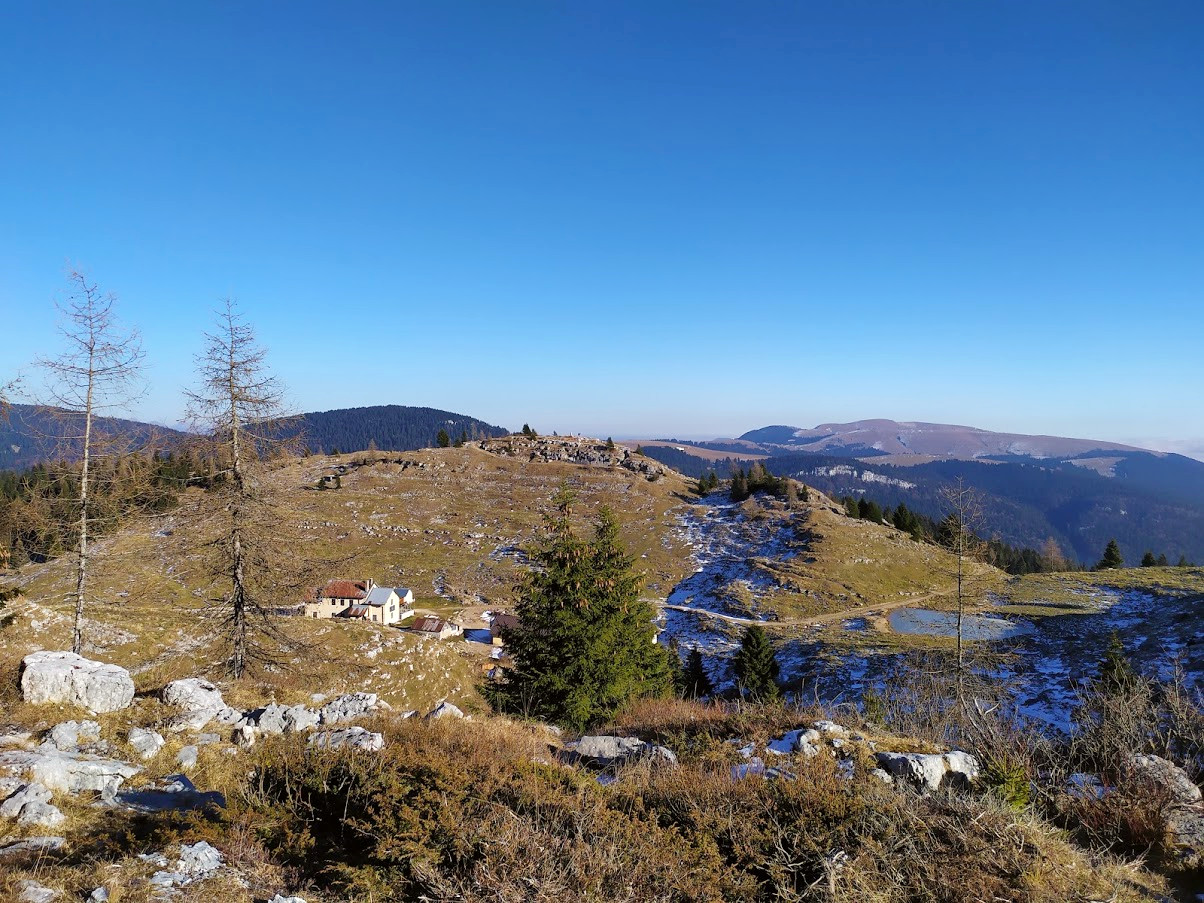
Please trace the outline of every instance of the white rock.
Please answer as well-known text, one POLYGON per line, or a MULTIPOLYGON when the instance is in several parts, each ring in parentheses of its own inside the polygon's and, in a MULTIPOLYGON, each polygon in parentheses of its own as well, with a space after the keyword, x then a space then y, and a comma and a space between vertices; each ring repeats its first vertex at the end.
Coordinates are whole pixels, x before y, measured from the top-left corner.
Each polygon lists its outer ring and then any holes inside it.
POLYGON ((45 742, 61 750, 76 749, 79 745, 98 741, 100 736, 100 725, 94 721, 69 721, 58 724, 48 732, 45 742))
POLYGON ((847 737, 848 733, 847 729, 837 723, 827 720, 821 720, 814 723, 813 728, 824 736, 847 737))
POLYGON ((35 782, 24 785, 0 804, 0 817, 9 818, 15 818, 19 816, 23 808, 28 804, 36 802, 41 803, 49 803, 52 797, 51 790, 35 782))
POLYGON ((28 773, 35 781, 50 789, 74 793, 84 791, 95 791, 110 799, 124 781, 140 772, 141 768, 122 761, 50 748, 31 751, 15 750, 0 752, 0 770, 28 773))
POLYGON ((308 903, 304 898, 297 896, 292 896, 286 897, 280 894, 276 894, 268 903, 308 903))
POLYGON ((22 807, 20 814, 17 819, 18 824, 24 826, 33 826, 47 828, 55 828, 64 822, 65 816, 57 807, 47 802, 31 801, 22 807))
POLYGON ((877 763, 892 777, 905 780, 915 788, 926 791, 935 791, 946 785, 964 787, 979 775, 979 764, 972 755, 958 751, 945 754, 929 754, 882 752, 876 753, 877 763))
POLYGON ((426 715, 427 720, 435 720, 446 717, 461 719, 465 717, 464 712, 452 703, 444 701, 426 715))
POLYGON ((1168 790, 1174 803, 1178 805, 1191 805, 1201 801, 1202 796, 1200 788, 1194 783, 1186 772, 1168 760, 1154 755, 1134 755, 1130 761, 1137 776, 1168 790))
POLYGON ((207 876, 218 870, 222 866, 223 858, 220 852, 205 841, 201 841, 190 845, 182 845, 180 849, 180 858, 177 866, 178 870, 193 878, 207 876))
POLYGON ((93 661, 70 652, 45 651, 33 653, 25 657, 22 664, 21 687, 25 701, 33 704, 63 703, 76 705, 97 713, 110 712, 128 707, 132 701, 135 688, 129 672, 119 666, 93 661))
POLYGON ((187 770, 193 768, 197 765, 198 747, 194 745, 188 745, 181 748, 178 754, 177 759, 179 766, 187 770))
POLYGON ((199 678, 188 678, 170 682, 161 690, 160 698, 166 704, 176 706, 187 711, 223 709, 227 707, 219 688, 209 681, 199 678))
POLYGON ((17 899, 22 903, 50 903, 58 897, 58 892, 36 881, 29 879, 18 881, 19 895, 17 899))
POLYGON ((338 697, 322 706, 319 710, 320 722, 323 726, 351 721, 368 714, 379 707, 380 701, 376 694, 359 692, 338 697))
POLYGON ((233 730, 232 740, 238 747, 245 748, 251 748, 256 742, 258 734, 256 729, 249 725, 244 725, 237 727, 233 730))
POLYGON ((131 728, 128 734, 128 741, 131 747, 145 760, 152 758, 161 750, 165 743, 164 738, 157 732, 152 729, 136 728, 131 728))
POLYGON ((360 726, 353 726, 348 728, 315 734, 310 737, 308 745, 314 748, 334 749, 344 747, 348 747, 370 751, 376 751, 382 749, 384 745, 384 738, 382 734, 368 731, 360 726))
POLYGON ((94 889, 87 899, 87 903, 108 903, 110 896, 107 888, 102 886, 94 889))

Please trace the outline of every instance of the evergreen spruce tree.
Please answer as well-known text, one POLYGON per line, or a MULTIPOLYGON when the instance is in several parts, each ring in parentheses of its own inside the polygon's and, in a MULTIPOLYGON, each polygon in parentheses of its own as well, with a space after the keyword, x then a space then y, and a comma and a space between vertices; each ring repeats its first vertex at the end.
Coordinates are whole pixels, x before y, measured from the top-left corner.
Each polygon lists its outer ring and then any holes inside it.
POLYGON ((1117 632, 1113 630, 1108 647, 1100 664, 1097 686, 1103 692, 1110 695, 1131 690, 1136 683, 1138 678, 1117 632))
POLYGON ((1177 564, 1177 567, 1183 568, 1191 566, 1187 559, 1185 555, 1181 555, 1181 556, 1177 564))
POLYGON ((713 695, 714 689, 704 667, 701 651, 697 647, 690 649, 681 678, 681 695, 688 699, 697 699, 708 696, 713 695))
POLYGON ((1110 539, 1107 545, 1103 557, 1094 569, 1099 570, 1119 568, 1123 567, 1123 559, 1117 543, 1115 539, 1110 539))
POLYGON ((634 558, 623 549, 615 517, 606 509, 600 510, 593 540, 577 537, 570 524, 573 495, 563 486, 554 499, 557 513, 549 517, 544 541, 528 552, 534 567, 521 582, 516 610, 520 623, 506 636, 514 666, 489 693, 496 708, 581 730, 611 718, 624 704, 637 697, 670 695, 673 689, 673 675, 666 648, 655 644, 654 607, 638 598, 643 576, 633 570, 634 558))
POLYGON ((1169 561, 1165 553, 1160 554, 1156 562, 1156 566, 1161 567, 1165 567, 1169 566, 1169 561))
POLYGON ((742 638, 741 646, 733 658, 733 669, 738 685, 745 694, 755 701, 764 702, 776 699, 780 693, 776 681, 781 670, 764 629, 754 624, 747 628, 742 638))
POLYGON ((445 429, 440 429, 437 435, 437 443, 438 447, 443 448, 449 447, 451 443, 450 437, 445 429))

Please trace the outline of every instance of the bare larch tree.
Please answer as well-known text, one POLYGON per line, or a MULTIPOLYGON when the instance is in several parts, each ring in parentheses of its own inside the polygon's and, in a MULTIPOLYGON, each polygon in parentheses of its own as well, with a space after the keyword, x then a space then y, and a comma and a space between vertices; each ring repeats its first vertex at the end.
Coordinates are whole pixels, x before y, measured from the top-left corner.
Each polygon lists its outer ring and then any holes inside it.
POLYGON ((97 458, 112 451, 112 436, 102 434, 96 421, 125 408, 139 395, 143 352, 138 331, 122 331, 114 311, 116 296, 100 292, 99 286, 77 270, 69 274, 71 292, 59 308, 63 318, 60 330, 67 346, 59 356, 37 362, 48 373, 46 407, 61 427, 56 437, 68 455, 79 458, 78 491, 74 501, 75 538, 74 551, 76 556, 72 650, 80 654, 83 642, 83 619, 89 571, 89 529, 92 518, 92 472, 97 458))
POLYGON ((286 640, 274 619, 273 608, 296 569, 286 559, 296 551, 287 546, 277 495, 265 479, 267 462, 298 441, 297 430, 285 428, 286 418, 284 390, 266 366, 266 350, 258 345, 252 327, 243 319, 233 302, 227 299, 217 313, 217 328, 205 336, 205 348, 197 359, 198 387, 187 393, 189 422, 205 437, 216 475, 209 493, 216 503, 211 509, 216 522, 200 532, 210 553, 210 574, 223 591, 213 600, 222 610, 221 633, 228 646, 226 669, 233 678, 241 678, 253 662, 270 663, 275 657, 264 641, 268 639, 286 640))

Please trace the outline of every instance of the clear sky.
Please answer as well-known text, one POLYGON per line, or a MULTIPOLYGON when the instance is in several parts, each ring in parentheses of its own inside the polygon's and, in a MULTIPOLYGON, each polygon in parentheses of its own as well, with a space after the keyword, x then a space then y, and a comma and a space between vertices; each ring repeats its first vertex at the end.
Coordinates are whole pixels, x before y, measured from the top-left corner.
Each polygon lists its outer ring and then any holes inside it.
POLYGON ((1025 0, 830 2, 42 3, 0 1, 0 381, 55 345, 53 306, 72 263, 119 296, 122 315, 145 334, 151 391, 132 414, 173 423, 218 299, 236 297, 301 411, 390 403, 439 406, 510 426, 620 436, 720 436, 776 422, 803 426, 872 417, 964 423, 993 429, 1204 446, 1204 3, 1025 0))

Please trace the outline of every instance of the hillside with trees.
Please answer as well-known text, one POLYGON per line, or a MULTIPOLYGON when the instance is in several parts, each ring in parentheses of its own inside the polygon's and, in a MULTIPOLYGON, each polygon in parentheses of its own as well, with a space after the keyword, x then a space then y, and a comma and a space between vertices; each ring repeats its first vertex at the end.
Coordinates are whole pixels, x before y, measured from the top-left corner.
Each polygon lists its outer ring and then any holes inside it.
POLYGON ((350 408, 301 414, 296 423, 304 446, 314 453, 326 453, 357 451, 371 448, 394 451, 404 451, 437 446, 440 432, 444 432, 453 442, 463 439, 474 440, 506 435, 509 430, 466 415, 432 408, 394 405, 350 408))

